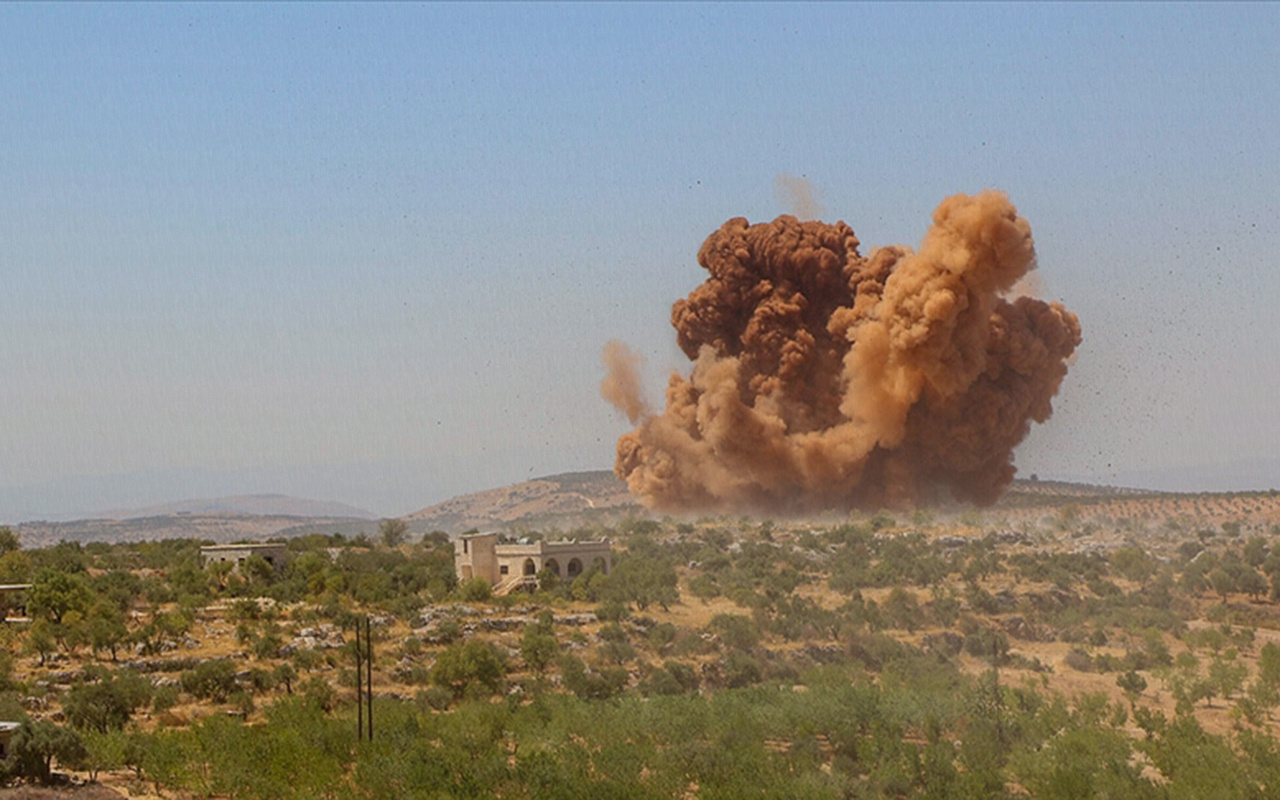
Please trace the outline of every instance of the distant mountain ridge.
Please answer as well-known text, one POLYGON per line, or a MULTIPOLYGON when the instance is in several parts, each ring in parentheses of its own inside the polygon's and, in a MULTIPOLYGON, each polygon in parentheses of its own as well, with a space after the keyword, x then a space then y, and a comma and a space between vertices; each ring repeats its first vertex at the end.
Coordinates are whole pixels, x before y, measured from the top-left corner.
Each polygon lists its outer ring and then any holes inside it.
POLYGON ((301 517, 377 519, 377 515, 363 509, 337 502, 306 499, 279 494, 252 494, 203 499, 191 499, 143 508, 109 510, 89 515, 95 518, 123 520, 182 514, 226 514, 301 517))
POLYGON ((378 521, 362 518, 304 517, 276 515, 178 513, 174 514, 124 519, 89 519, 60 522, 48 521, 24 522, 11 527, 19 537, 24 548, 42 548, 66 541, 84 544, 98 541, 111 543, 181 539, 199 539, 222 543, 262 541, 271 538, 289 538, 315 533, 341 533, 346 536, 375 535, 378 528, 378 521))
POLYGON ((179 501, 145 508, 109 510, 72 520, 34 520, 12 526, 25 547, 46 547, 62 541, 91 542, 149 541, 180 538, 206 539, 219 543, 260 540, 275 537, 289 537, 317 532, 351 535, 376 533, 378 517, 368 511, 337 502, 318 501, 277 494, 255 494, 179 501))

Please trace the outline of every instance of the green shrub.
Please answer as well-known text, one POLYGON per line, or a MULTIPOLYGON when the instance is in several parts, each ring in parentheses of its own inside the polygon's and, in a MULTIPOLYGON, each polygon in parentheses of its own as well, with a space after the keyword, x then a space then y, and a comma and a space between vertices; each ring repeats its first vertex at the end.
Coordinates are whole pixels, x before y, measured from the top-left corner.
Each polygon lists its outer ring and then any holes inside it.
POLYGON ((615 600, 608 600, 596 607, 595 614, 600 621, 609 622, 619 622, 625 619, 631 614, 625 603, 615 600))
POLYGON ((648 647, 655 652, 660 652, 674 642, 678 633, 678 629, 672 623, 662 623, 653 627, 649 632, 647 638, 648 647))
POLYGON ((1008 638, 1004 633, 985 627, 981 627, 965 637, 964 651, 969 655, 999 662, 1003 660, 1009 649, 1008 638))
POLYGON ((192 669, 183 672, 180 677, 180 685, 182 690, 198 698, 211 700, 218 703, 225 702, 229 694, 236 690, 235 667, 231 661, 224 659, 216 659, 203 662, 192 669))
POLYGON ((606 667, 595 670, 589 670, 582 660, 571 654, 564 654, 559 661, 564 687, 582 699, 605 699, 615 696, 625 688, 628 680, 628 672, 620 667, 606 667))
POLYGON ((749 650, 758 644, 760 636, 759 630, 754 621, 748 617, 739 615, 727 614, 716 614, 707 626, 719 635, 722 641, 727 647, 737 650, 749 650))
POLYGON ((453 694, 449 689, 439 686, 433 686, 417 692, 416 699, 419 705, 437 711, 446 711, 453 702, 453 694))
POLYGON ((1139 695, 1147 688, 1148 683, 1140 674, 1133 670, 1132 670, 1117 676, 1116 683, 1119 688, 1128 694, 1139 695))
POLYGON ((153 695, 152 702, 152 712, 158 714, 171 710, 177 703, 179 698, 179 690, 177 686, 165 686, 157 687, 153 695))
POLYGON ((465 580, 459 583, 456 591, 460 600, 464 602, 485 602, 492 599, 492 585, 483 578, 477 577, 465 580))
POLYGON ((500 690, 506 674, 507 666, 505 657, 490 643, 474 639, 452 645, 440 654, 432 670, 431 679, 437 685, 451 690, 455 697, 461 697, 469 688, 478 687, 494 694, 500 690))
POLYGON ((1073 648, 1064 658, 1064 663, 1073 669, 1083 672, 1090 672, 1094 671, 1094 661, 1092 656, 1087 652, 1079 648, 1073 648))
POLYGON ((671 676, 677 680, 685 691, 689 692, 698 690, 701 681, 697 670, 692 666, 686 663, 677 661, 665 661, 664 668, 671 676))
POLYGON ((685 689, 677 679, 667 670, 661 667, 653 669, 639 687, 640 691, 646 696, 655 695, 676 695, 684 693, 685 689))
POLYGON ((56 758, 61 764, 73 765, 84 759, 87 754, 81 737, 72 729, 58 726, 50 721, 25 721, 14 734, 9 745, 9 767, 11 774, 46 784, 50 782, 52 761, 56 758))
POLYGON ((760 682, 762 675, 760 663, 752 655, 736 649, 728 655, 724 668, 724 677, 725 685, 730 688, 738 688, 753 685, 760 682))
POLYGON ((331 712, 336 701, 336 692, 326 680, 319 676, 314 676, 302 684, 300 688, 307 704, 325 713, 331 712))
POLYGON ((135 710, 151 702, 153 690, 151 683, 134 672, 124 672, 115 676, 105 677, 93 683, 87 683, 72 687, 63 699, 64 711, 69 722, 78 728, 95 730, 102 733, 121 728, 127 724, 135 710))

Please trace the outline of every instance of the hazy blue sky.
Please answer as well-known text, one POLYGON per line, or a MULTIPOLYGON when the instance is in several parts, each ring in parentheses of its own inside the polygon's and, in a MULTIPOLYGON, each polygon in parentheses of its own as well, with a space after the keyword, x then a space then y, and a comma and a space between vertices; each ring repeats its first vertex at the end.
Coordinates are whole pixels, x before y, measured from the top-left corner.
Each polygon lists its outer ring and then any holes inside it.
POLYGON ((648 355, 652 396, 659 397, 667 369, 685 366, 668 323, 669 305, 703 279, 694 257, 702 239, 729 216, 764 221, 789 210, 773 189, 780 172, 810 179, 828 218, 849 221, 865 244, 918 243, 936 203, 953 192, 1005 188, 1036 234, 1044 297, 1062 300, 1083 322, 1085 341, 1050 420, 1018 452, 1022 473, 1172 485, 1208 467, 1241 483, 1280 485, 1280 273, 1280 5, 593 5, 290 5, 0 5, 0 521, 240 492, 278 492, 348 502, 382 514, 402 514, 456 494, 559 471, 608 468, 625 421, 598 399, 601 345, 618 337, 648 355))

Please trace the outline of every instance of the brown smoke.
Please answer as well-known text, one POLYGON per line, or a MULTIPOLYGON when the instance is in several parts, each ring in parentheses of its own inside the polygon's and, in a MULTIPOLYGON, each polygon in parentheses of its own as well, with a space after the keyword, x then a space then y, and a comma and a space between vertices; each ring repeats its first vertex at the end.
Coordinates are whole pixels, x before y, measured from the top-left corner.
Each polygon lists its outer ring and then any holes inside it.
POLYGON ((616 341, 609 341, 601 355, 606 368, 606 376, 601 385, 601 394, 610 403, 624 412, 632 424, 636 424, 644 417, 649 415, 649 408, 642 398, 638 368, 642 362, 642 357, 632 351, 623 343, 616 341))
POLYGON ((803 219, 815 219, 822 215, 824 208, 818 198, 820 193, 809 179, 785 173, 780 173, 774 177, 774 191, 776 199, 794 215, 803 219))
POLYGON ((1036 264, 1030 228, 1002 192, 985 191, 975 196, 955 195, 941 202, 918 253, 902 246, 881 247, 862 257, 853 230, 844 223, 801 222, 789 215, 755 226, 740 218, 731 219, 705 241, 697 258, 710 277, 671 310, 679 345, 694 363, 690 376, 671 375, 663 414, 651 415, 641 401, 632 355, 613 342, 604 355, 610 370, 601 393, 640 427, 618 439, 615 471, 648 506, 664 511, 745 509, 772 512, 903 506, 927 502, 944 486, 959 500, 991 504, 1013 478, 1012 450, 1028 433, 1031 421, 1044 422, 1081 335, 1078 319, 1059 305, 1024 296, 1008 299, 1011 290, 1036 264))

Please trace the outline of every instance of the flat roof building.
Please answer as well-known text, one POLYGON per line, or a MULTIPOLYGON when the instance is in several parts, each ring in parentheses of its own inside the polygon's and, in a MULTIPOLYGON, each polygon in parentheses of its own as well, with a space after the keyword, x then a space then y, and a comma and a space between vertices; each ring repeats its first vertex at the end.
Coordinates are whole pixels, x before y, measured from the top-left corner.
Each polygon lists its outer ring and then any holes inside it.
POLYGON ((237 566, 255 554, 278 570, 282 568, 288 559, 288 548, 284 543, 250 543, 248 544, 232 544, 201 546, 201 553, 204 565, 207 566, 212 563, 229 562, 237 566))
POLYGON ((518 587, 535 588, 537 574, 545 569, 566 580, 572 580, 593 568, 605 574, 611 571, 611 548, 608 540, 580 541, 524 541, 513 543, 499 543, 498 533, 482 533, 464 536, 455 542, 455 566, 458 579, 483 578, 495 587, 495 594, 505 594, 518 587))
POLYGON ((21 726, 21 723, 16 721, 0 721, 0 759, 7 759, 10 754, 10 744, 14 735, 21 726))
POLYGON ((18 621, 26 618, 26 592, 31 588, 32 584, 2 584, 0 588, 0 621, 9 619, 10 610, 16 613, 18 621))

